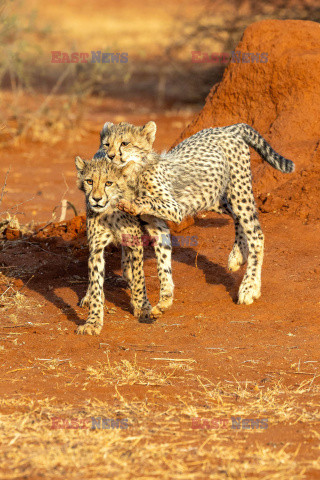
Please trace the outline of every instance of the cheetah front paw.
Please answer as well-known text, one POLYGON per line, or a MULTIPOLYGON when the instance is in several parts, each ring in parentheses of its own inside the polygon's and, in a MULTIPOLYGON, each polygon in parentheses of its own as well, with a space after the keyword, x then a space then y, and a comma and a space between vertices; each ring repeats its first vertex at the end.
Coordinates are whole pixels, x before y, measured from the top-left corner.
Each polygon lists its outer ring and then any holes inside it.
POLYGON ((141 307, 133 307, 133 315, 137 318, 139 318, 143 313, 144 312, 149 312, 149 314, 150 314, 152 307, 150 303, 147 304, 141 307))
POLYGON ((140 214, 141 212, 141 207, 140 207, 133 203, 127 200, 123 199, 121 199, 116 205, 118 209, 127 213, 131 215, 136 216, 140 214))
POLYGON ((139 323, 153 323, 153 319, 151 316, 151 309, 141 309, 140 314, 138 318, 139 323))
POLYGON ((166 310, 170 308, 173 302, 173 298, 171 294, 170 296, 168 296, 161 298, 158 304, 152 308, 150 316, 152 317, 150 318, 159 318, 166 310))
POLYGON ((152 307, 150 303, 145 305, 142 307, 135 307, 134 310, 134 316, 139 319, 137 320, 141 323, 151 323, 151 315, 152 307))
POLYGON ((261 286, 260 282, 256 281, 257 282, 251 282, 245 281, 247 282, 242 282, 239 289, 238 298, 238 304, 243 304, 247 305, 252 304, 254 300, 259 298, 261 295, 261 286))
POLYGON ((89 335, 99 335, 102 329, 103 324, 97 321, 92 322, 88 322, 88 321, 83 325, 81 325, 77 327, 76 333, 82 335, 86 334, 89 335))

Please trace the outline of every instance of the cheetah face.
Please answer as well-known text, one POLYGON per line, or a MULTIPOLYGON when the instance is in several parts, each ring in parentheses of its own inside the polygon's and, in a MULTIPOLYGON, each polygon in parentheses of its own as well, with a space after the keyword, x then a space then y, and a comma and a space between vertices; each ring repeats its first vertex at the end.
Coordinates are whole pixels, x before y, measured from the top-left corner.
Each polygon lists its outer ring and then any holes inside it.
POLYGON ((121 195, 116 182, 117 182, 118 177, 106 160, 92 160, 87 162, 79 157, 76 157, 76 166, 78 173, 78 179, 77 184, 79 189, 85 192, 87 206, 95 213, 101 213, 106 211, 109 207, 114 208, 121 195))
POLYGON ((101 140, 100 148, 94 157, 95 159, 103 158, 107 159, 114 165, 118 167, 123 167, 131 161, 138 163, 142 163, 144 158, 152 149, 156 131, 156 124, 151 121, 140 128, 128 123, 122 122, 117 125, 107 122, 104 126, 100 134, 101 140))

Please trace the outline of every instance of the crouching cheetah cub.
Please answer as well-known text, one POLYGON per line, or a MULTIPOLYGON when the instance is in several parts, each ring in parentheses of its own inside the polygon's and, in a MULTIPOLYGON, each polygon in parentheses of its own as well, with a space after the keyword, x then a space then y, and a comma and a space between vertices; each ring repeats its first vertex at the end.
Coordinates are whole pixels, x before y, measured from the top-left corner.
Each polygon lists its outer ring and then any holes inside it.
POLYGON ((253 147, 265 161, 275 168, 285 173, 294 171, 294 163, 275 152, 259 133, 246 124, 236 124, 226 127, 205 129, 186 139, 169 152, 161 155, 151 152, 145 156, 143 160, 133 160, 125 165, 121 172, 129 179, 129 184, 135 197, 134 199, 124 196, 118 203, 118 208, 134 216, 155 215, 161 219, 179 222, 187 215, 193 215, 201 211, 211 211, 228 214, 233 218, 235 226, 235 241, 228 262, 229 270, 236 271, 247 261, 247 268, 238 293, 238 304, 250 304, 261 295, 261 272, 264 248, 264 237, 258 220, 252 188, 249 146, 253 147))
MULTIPOLYGON (((87 233, 89 249, 89 259, 88 263, 89 277, 89 285, 85 297, 81 300, 80 305, 89 307, 89 315, 85 324, 78 327, 77 334, 100 334, 103 324, 103 313, 104 295, 103 291, 104 277, 104 248, 111 243, 122 244, 122 266, 124 279, 128 282, 131 293, 131 303, 133 307, 134 315, 144 322, 151 318, 156 318, 165 310, 171 306, 173 297, 173 287, 171 267, 171 246, 169 229, 164 221, 148 215, 143 223, 138 219, 120 211, 116 207, 116 203, 120 200, 122 192, 125 191, 126 175, 122 177, 123 184, 116 185, 113 181, 119 179, 112 172, 116 167, 110 165, 110 160, 98 159, 86 161, 77 156, 76 165, 78 173, 78 187, 84 191, 86 199, 87 221, 87 233), (158 304, 152 308, 147 298, 143 265, 143 243, 140 241, 144 233, 150 239, 154 239, 154 247, 158 265, 158 273, 160 281, 160 299, 158 304), (123 240, 128 237, 132 240, 125 244, 123 240)), ((125 197, 133 199, 129 192, 125 197)))

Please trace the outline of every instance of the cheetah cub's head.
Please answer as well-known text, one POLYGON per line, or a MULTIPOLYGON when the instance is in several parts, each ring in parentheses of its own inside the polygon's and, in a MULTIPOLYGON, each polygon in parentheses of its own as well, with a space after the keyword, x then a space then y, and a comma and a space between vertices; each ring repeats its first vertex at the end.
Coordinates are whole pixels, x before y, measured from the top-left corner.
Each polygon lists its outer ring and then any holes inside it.
POLYGON ((155 122, 151 121, 142 126, 135 126, 128 123, 122 122, 117 125, 110 122, 106 122, 100 134, 101 141, 99 149, 94 156, 95 159, 104 158, 113 164, 118 167, 123 167, 131 161, 134 161, 139 164, 143 165, 146 157, 152 150, 156 132, 156 126, 155 122))
POLYGON ((75 162, 78 174, 77 187, 85 193, 87 207, 92 211, 96 213, 106 212, 108 208, 114 209, 117 202, 121 196, 121 192, 117 184, 120 174, 117 168, 113 167, 109 162, 104 159, 85 161, 77 155, 75 162))

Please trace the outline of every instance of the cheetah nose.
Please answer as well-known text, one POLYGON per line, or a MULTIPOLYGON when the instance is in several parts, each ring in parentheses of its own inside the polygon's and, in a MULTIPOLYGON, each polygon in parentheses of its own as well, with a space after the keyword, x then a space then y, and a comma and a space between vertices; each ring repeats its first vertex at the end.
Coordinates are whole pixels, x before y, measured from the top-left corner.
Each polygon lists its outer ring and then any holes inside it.
POLYGON ((100 200, 101 202, 102 197, 92 197, 95 202, 98 203, 99 203, 100 200))
POLYGON ((114 159, 115 155, 116 154, 108 154, 108 156, 112 161, 114 159))

